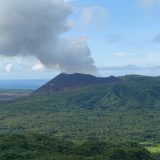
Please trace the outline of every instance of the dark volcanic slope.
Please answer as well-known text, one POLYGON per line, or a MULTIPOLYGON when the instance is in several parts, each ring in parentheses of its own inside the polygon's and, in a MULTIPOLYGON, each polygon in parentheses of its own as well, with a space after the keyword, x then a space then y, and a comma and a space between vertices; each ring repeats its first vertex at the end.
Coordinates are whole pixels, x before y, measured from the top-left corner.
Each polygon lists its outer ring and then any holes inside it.
POLYGON ((55 91, 59 91, 67 89, 72 89, 86 86, 100 84, 113 84, 121 82, 121 79, 118 78, 113 76, 104 78, 100 77, 96 77, 91 75, 85 74, 81 74, 79 73, 71 74, 62 73, 44 85, 34 92, 34 94, 44 94, 51 93, 55 91))

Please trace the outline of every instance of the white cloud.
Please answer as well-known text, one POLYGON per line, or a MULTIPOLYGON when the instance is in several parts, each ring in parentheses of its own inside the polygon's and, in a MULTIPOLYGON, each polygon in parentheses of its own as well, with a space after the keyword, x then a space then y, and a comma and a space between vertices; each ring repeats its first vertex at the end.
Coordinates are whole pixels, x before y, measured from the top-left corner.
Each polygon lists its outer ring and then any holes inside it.
POLYGON ((41 63, 39 62, 33 66, 32 69, 34 71, 41 71, 41 72, 45 70, 45 66, 41 63))
POLYGON ((94 22, 94 20, 99 22, 100 20, 105 19, 103 18, 107 16, 106 10, 105 9, 98 6, 89 6, 91 7, 87 7, 83 9, 82 13, 81 17, 82 15, 82 22, 85 27, 88 27, 93 20, 94 22))
POLYGON ((115 56, 120 57, 124 57, 128 56, 128 53, 126 52, 118 52, 114 54, 115 56))
POLYGON ((131 52, 121 51, 117 52, 112 54, 118 58, 127 58, 132 59, 136 57, 136 54, 131 52))
POLYGON ((157 5, 159 5, 160 4, 160 0, 139 0, 140 3, 145 6, 150 7, 157 5))
POLYGON ((11 64, 7 64, 5 67, 6 72, 10 73, 11 71, 12 73, 13 65, 14 64, 9 63, 11 64))

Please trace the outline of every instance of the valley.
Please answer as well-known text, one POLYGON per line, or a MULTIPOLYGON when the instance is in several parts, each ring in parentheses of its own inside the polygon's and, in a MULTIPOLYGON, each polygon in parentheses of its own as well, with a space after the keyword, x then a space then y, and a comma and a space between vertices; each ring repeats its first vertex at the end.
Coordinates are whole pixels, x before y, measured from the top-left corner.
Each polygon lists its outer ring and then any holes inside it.
POLYGON ((16 99, 28 96, 30 94, 34 91, 31 90, 22 90, 18 89, 20 90, 12 89, 8 90, 10 89, 0 89, 0 101, 7 101, 16 99))

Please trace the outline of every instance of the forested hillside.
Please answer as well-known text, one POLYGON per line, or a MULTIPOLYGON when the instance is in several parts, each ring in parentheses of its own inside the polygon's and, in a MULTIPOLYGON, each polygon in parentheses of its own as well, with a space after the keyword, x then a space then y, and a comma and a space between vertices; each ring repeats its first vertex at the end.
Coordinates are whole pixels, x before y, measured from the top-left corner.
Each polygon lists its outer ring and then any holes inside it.
POLYGON ((35 95, 10 102, 1 102, 0 107, 0 134, 9 133, 27 133, 32 132, 41 133, 45 133, 56 136, 75 141, 92 139, 125 141, 123 140, 136 140, 141 142, 145 141, 160 142, 160 101, 160 77, 145 77, 132 75, 134 76, 129 76, 119 77, 123 82, 108 85, 102 84, 88 86, 56 92, 46 95, 35 95))
POLYGON ((8 135, 0 136, 0 159, 3 160, 159 160, 159 155, 149 153, 143 146, 136 143, 131 142, 119 143, 95 141, 88 141, 84 143, 80 143, 78 144, 67 141, 60 139, 55 138, 50 136, 34 134, 31 134, 27 135, 8 135))

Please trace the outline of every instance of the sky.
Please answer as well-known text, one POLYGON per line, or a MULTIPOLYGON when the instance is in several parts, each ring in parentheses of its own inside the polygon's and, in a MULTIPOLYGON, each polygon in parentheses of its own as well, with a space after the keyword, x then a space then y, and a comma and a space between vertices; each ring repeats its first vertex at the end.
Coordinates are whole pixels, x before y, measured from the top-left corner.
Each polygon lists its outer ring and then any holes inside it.
POLYGON ((160 0, 98 0, 87 0, 83 1, 77 0, 35 0, 34 2, 31 0, 23 0, 25 1, 17 0, 0 0, 0 70, 1 74, 0 79, 49 79, 62 72, 73 73, 78 72, 92 74, 98 76, 108 76, 112 75, 119 76, 129 74, 136 74, 154 76, 160 76, 160 0))

